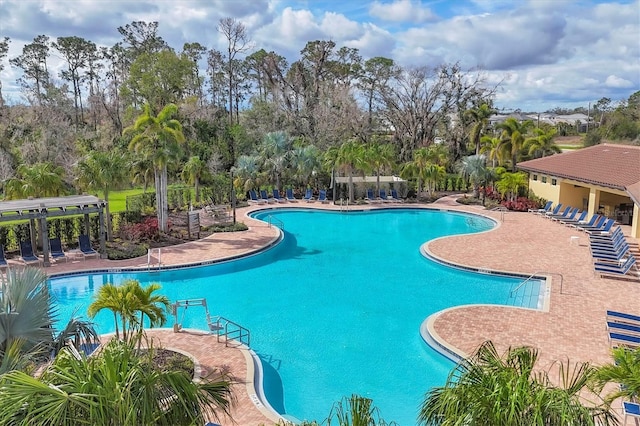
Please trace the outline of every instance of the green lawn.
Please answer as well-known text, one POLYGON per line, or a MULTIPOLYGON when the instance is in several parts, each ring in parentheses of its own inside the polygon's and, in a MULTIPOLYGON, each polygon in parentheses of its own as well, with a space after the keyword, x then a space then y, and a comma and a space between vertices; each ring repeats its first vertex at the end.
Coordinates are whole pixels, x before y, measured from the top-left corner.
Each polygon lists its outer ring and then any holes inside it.
MULTIPOLYGON (((143 189, 139 188, 138 189, 134 189, 118 191, 111 191, 109 195, 109 209, 111 214, 127 210, 126 209, 126 197, 143 193, 143 189)), ((97 192, 95 195, 100 198, 104 200, 104 196, 102 192, 97 192)))

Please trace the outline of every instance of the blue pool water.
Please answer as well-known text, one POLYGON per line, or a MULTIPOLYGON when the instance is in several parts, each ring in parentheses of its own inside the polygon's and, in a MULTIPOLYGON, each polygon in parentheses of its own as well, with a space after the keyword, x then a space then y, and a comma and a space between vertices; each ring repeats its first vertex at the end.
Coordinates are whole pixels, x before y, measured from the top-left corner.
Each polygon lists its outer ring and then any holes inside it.
MULTIPOLYGON (((94 292, 104 283, 119 283, 128 278, 139 279, 141 283, 158 282, 169 299, 206 298, 212 315, 222 315, 250 329, 252 347, 262 360, 265 378, 265 393, 271 405, 279 412, 296 418, 322 421, 327 417, 334 402, 353 393, 372 398, 383 419, 405 426, 416 424, 417 410, 428 388, 443 385, 453 364, 424 343, 419 333, 420 324, 430 314, 452 306, 476 303, 504 304, 537 307, 539 282, 531 281, 515 295, 509 294, 522 280, 468 272, 434 263, 420 254, 419 248, 426 241, 440 236, 488 230, 495 224, 482 217, 447 212, 411 209, 341 213, 278 208, 256 214, 264 220, 269 214, 284 224, 284 241, 258 255, 210 266, 151 273, 126 273, 71 276, 51 279, 51 287, 59 305, 61 319, 65 320, 75 312, 85 314, 94 292)), ((207 328, 203 311, 189 309, 184 319, 184 327, 207 328)), ((113 316, 105 311, 95 318, 101 332, 113 331, 113 316)))

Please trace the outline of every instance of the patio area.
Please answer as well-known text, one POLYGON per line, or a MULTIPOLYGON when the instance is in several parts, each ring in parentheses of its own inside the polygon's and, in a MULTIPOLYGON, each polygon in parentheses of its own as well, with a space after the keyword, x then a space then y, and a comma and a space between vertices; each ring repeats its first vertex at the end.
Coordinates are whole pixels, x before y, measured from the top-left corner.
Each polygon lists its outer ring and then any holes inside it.
MULTIPOLYGON (((606 363, 610 361, 609 345, 605 323, 605 311, 612 310, 640 314, 639 280, 633 281, 600 278, 594 274, 587 236, 582 232, 531 213, 488 211, 479 206, 464 206, 456 203, 454 197, 445 197, 430 205, 398 204, 372 204, 349 207, 353 209, 418 207, 474 212, 491 217, 500 225, 486 233, 448 237, 429 242, 426 247, 431 254, 448 262, 478 268, 549 276, 551 280, 548 311, 543 311, 497 306, 463 306, 440 312, 433 322, 435 332, 446 344, 462 354, 470 354, 485 340, 492 340, 501 351, 510 346, 529 345, 539 348, 541 367, 548 367, 555 361, 606 363)), ((276 418, 267 414, 253 389, 252 363, 241 350, 218 344, 213 336, 190 332, 175 333, 165 330, 151 332, 166 347, 174 347, 193 355, 205 370, 226 366, 241 383, 235 388, 238 401, 232 416, 236 424, 248 426, 277 423, 276 418)), ((238 210, 236 217, 250 227, 246 232, 218 233, 201 240, 162 249, 159 257, 162 267, 210 262, 251 253, 278 240, 278 229, 245 216, 255 209, 288 207, 337 209, 341 207, 327 204, 299 202, 264 206, 252 206, 238 210)), ((157 267, 157 257, 150 263, 146 257, 122 261, 76 258, 44 268, 49 275, 84 270, 157 267)), ((634 253, 638 257, 638 240, 628 239, 634 253)), ((201 212, 201 223, 206 224, 206 212, 201 212)), ((232 424, 229 420, 221 419, 222 424, 232 424)), ((630 230, 622 226, 628 236, 630 230)))

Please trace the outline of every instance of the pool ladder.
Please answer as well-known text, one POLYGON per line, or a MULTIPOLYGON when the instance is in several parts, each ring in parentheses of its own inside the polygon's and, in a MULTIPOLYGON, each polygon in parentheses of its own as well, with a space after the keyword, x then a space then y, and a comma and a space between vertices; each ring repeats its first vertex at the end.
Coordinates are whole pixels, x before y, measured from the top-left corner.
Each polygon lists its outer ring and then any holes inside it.
POLYGON ((345 200, 341 198, 340 199, 340 210, 341 212, 345 211, 349 211, 349 198, 348 198, 345 200), (346 204, 345 206, 345 202, 346 200, 346 204))
POLYGON ((276 226, 280 228, 282 230, 284 230, 284 225, 283 221, 271 215, 270 214, 267 218, 268 225, 269 227, 276 226))
MULTIPOLYGON (((152 261, 156 260, 155 256, 153 256, 153 249, 149 247, 148 251, 147 260, 147 269, 150 270, 154 267, 155 263, 152 261)), ((157 248, 157 269, 160 269, 162 264, 161 263, 161 248, 157 248)))

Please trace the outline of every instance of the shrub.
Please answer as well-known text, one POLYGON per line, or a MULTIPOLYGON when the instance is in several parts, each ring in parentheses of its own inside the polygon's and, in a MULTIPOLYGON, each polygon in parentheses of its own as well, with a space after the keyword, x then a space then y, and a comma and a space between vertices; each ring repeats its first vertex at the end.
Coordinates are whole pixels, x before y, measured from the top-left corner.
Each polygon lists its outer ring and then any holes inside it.
POLYGON ((535 209, 539 208, 538 206, 538 202, 525 197, 519 197, 514 201, 506 201, 502 202, 502 206, 506 207, 508 210, 515 211, 527 211, 530 209, 535 209))
POLYGON ((129 241, 157 241, 160 239, 160 235, 157 218, 153 217, 148 217, 139 223, 126 223, 121 225, 120 233, 123 238, 129 241))

